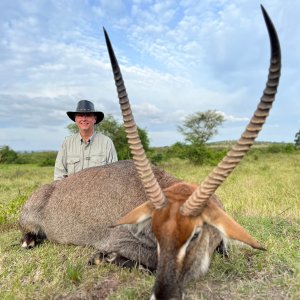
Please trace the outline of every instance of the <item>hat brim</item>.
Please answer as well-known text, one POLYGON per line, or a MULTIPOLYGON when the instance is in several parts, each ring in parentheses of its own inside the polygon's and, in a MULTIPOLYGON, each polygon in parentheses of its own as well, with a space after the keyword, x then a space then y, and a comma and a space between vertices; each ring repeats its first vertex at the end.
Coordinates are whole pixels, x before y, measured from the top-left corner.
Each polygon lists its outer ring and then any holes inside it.
MULTIPOLYGON (((96 124, 100 123, 103 119, 104 117, 104 113, 99 111, 95 111, 97 112, 91 112, 88 114, 94 114, 96 116, 96 120, 95 124, 96 124)), ((72 112, 68 111, 70 112, 66 112, 68 116, 71 120, 75 122, 75 115, 81 112, 72 112)))

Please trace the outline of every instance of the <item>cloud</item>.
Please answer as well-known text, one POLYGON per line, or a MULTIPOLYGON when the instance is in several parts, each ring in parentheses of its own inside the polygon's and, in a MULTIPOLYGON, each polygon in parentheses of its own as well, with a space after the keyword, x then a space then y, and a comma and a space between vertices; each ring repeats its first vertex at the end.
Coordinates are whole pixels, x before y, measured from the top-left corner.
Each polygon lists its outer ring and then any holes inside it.
POLYGON ((246 117, 239 117, 231 115, 227 115, 227 114, 221 111, 215 111, 218 113, 222 115, 226 121, 234 122, 249 121, 250 121, 250 118, 246 117))
MULTIPOLYGON (((55 0, 32 2, 17 0, 0 2, 0 105, 0 121, 1 141, 19 150, 44 149, 45 144, 55 150, 67 132, 65 128, 69 121, 64 112, 74 109, 78 100, 87 99, 94 101, 97 109, 111 113, 120 121, 118 101, 102 32, 103 24, 109 32, 123 75, 138 125, 149 130, 152 145, 173 142, 178 136, 176 127, 188 114, 213 108, 223 113, 227 121, 217 138, 224 139, 241 134, 243 125, 252 116, 266 81, 269 58, 269 43, 266 30, 259 6, 254 0, 234 1, 187 0, 175 1, 136 0, 131 2, 102 0, 96 1, 55 0), (57 133, 50 139, 46 138, 52 131, 57 133), (39 137, 37 142, 33 137, 38 131, 39 137), (232 126, 240 122, 242 126, 232 126)), ((276 26, 281 42, 284 59, 282 77, 276 102, 261 136, 272 139, 291 141, 298 130, 299 111, 298 88, 300 81, 297 67, 300 62, 299 19, 297 14, 300 4, 275 0, 267 0, 264 4, 276 26), (280 126, 275 128, 272 124, 280 126)))

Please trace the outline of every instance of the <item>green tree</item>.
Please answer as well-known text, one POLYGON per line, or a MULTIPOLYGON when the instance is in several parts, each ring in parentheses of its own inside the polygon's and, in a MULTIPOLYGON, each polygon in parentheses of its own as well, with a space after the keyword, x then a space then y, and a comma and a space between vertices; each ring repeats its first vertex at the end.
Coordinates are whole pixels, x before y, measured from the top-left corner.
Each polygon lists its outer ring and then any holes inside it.
POLYGON ((298 149, 300 146, 300 130, 296 133, 294 143, 295 141, 295 145, 298 149))
POLYGON ((18 158, 18 154, 13 150, 8 147, 10 146, 4 146, 0 148, 0 163, 7 164, 16 162, 17 158, 18 158))
POLYGON ((178 131, 184 135, 186 141, 192 144, 204 144, 218 132, 217 127, 221 125, 224 121, 224 116, 214 110, 208 110, 204 112, 197 112, 193 114, 187 116, 183 122, 183 126, 178 126, 178 131))
MULTIPOLYGON (((111 138, 115 146, 118 156, 118 160, 130 159, 131 157, 129 146, 127 142, 126 134, 123 125, 118 123, 111 114, 108 114, 103 121, 95 126, 95 131, 100 132, 106 135, 111 138)), ((149 139, 146 130, 142 129, 138 127, 139 135, 145 151, 147 152, 149 149, 149 139)), ((67 125, 67 127, 70 133, 75 133, 79 132, 77 125, 74 123, 67 125)))

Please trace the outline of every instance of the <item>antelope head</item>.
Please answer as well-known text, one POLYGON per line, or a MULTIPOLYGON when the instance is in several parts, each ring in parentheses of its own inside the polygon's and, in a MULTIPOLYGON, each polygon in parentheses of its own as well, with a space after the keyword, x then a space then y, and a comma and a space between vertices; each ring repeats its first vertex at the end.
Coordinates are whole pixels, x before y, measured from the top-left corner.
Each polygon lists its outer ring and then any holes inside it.
POLYGON ((249 150, 265 122, 273 103, 279 82, 281 66, 281 60, 280 45, 275 28, 265 9, 261 6, 270 39, 271 49, 271 55, 268 79, 258 106, 245 130, 235 145, 212 172, 208 175, 200 185, 185 182, 181 182, 162 190, 155 178, 139 137, 120 69, 107 33, 104 28, 105 36, 124 122, 125 129, 135 165, 149 200, 130 212, 118 221, 115 225, 136 224, 141 224, 147 220, 152 219, 152 228, 157 241, 158 262, 156 279, 151 299, 183 299, 183 284, 194 277, 205 274, 208 269, 212 253, 216 246, 214 239, 218 236, 220 242, 220 236, 239 241, 256 249, 264 250, 263 246, 247 233, 245 229, 224 212, 217 202, 214 192, 225 180, 249 150))

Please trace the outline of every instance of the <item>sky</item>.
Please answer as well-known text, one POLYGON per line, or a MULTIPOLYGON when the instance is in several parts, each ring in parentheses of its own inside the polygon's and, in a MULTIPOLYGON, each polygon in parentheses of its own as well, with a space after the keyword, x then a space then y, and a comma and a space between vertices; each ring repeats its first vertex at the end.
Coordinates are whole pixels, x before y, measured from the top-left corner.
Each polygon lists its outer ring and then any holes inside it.
POLYGON ((300 17, 300 1, 286 0, 186 0, 178 1, 134 0, 130 1, 112 0, 13 0, 0 2, 0 145, 7 145, 15 151, 29 151, 58 150, 66 136, 70 134, 66 126, 72 122, 66 115, 66 111, 74 111, 79 100, 86 99, 93 101, 96 109, 111 115, 121 123, 121 115, 102 28, 106 27, 120 65, 136 122, 138 126, 147 130, 151 146, 167 146, 184 139, 177 128, 189 114, 211 109, 222 113, 226 120, 212 141, 235 140, 239 138, 256 108, 266 83, 270 56, 270 47, 266 28, 261 12, 260 3, 266 8, 278 32, 282 50, 282 74, 277 96, 269 117, 257 141, 293 142, 296 133, 300 128, 300 103, 299 99, 300 81, 299 71, 300 61, 300 17))

